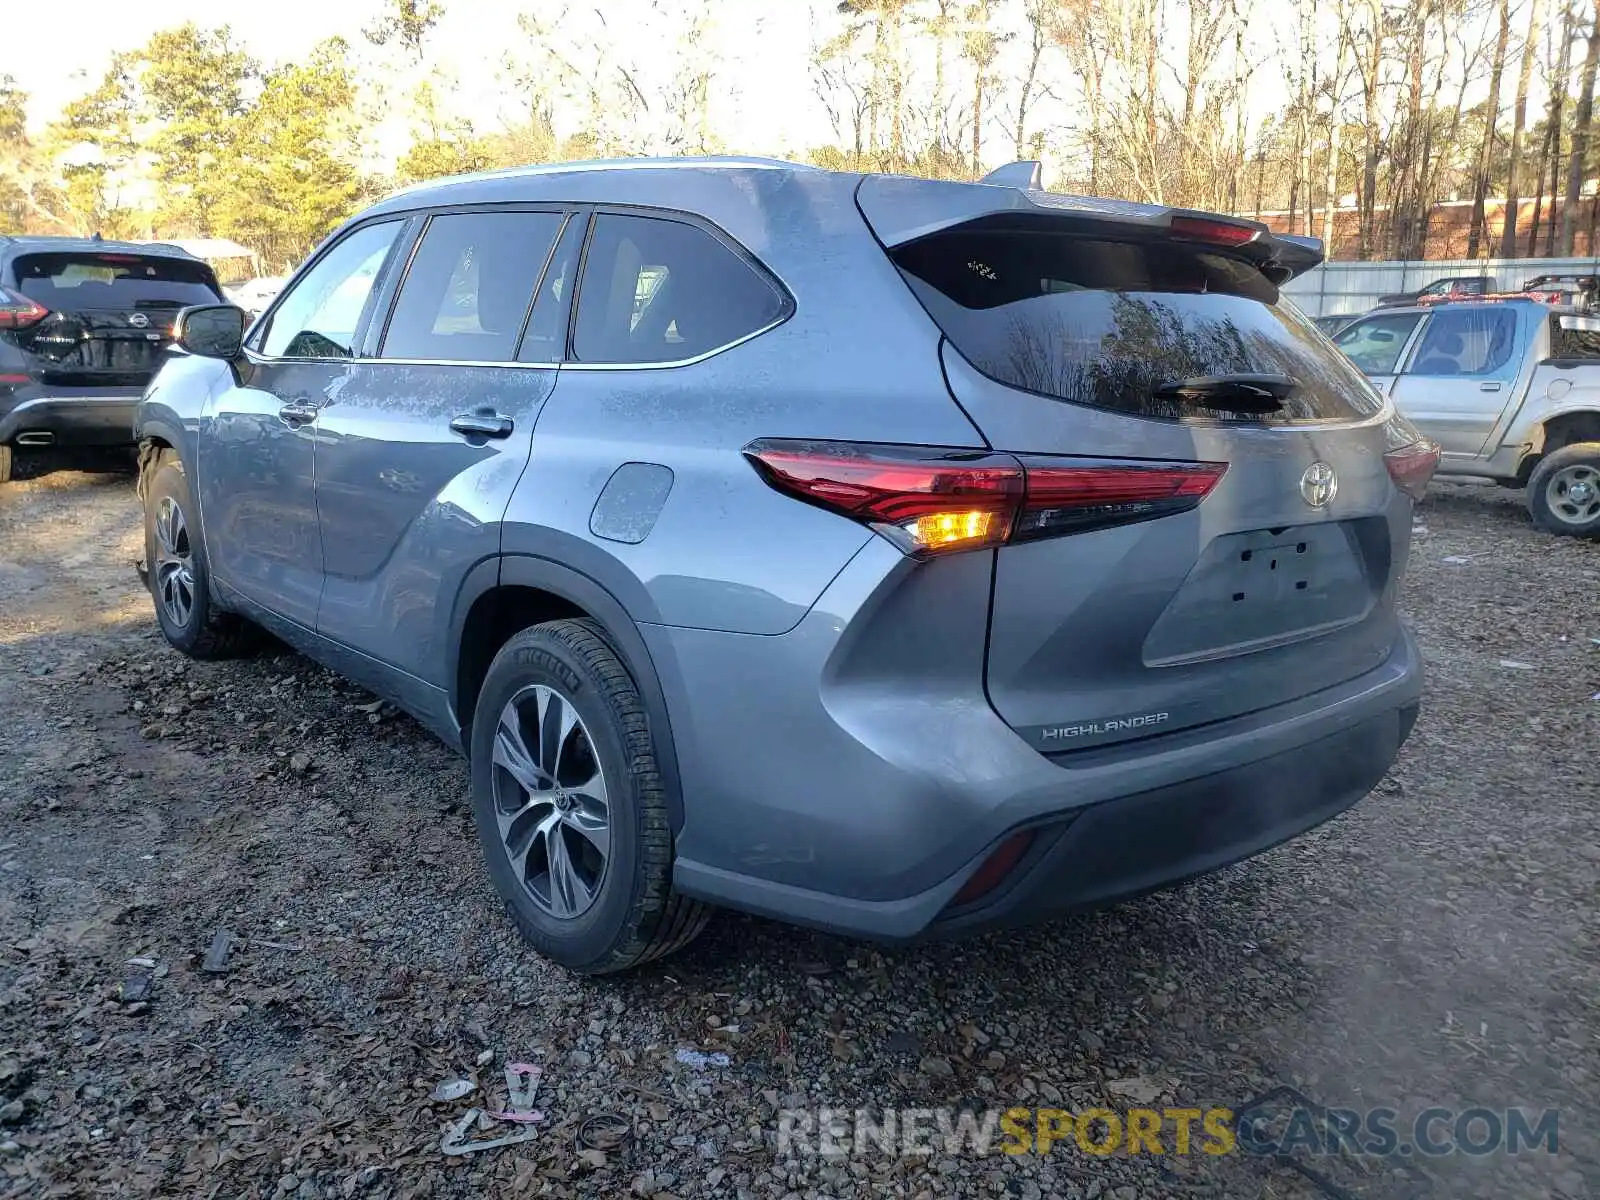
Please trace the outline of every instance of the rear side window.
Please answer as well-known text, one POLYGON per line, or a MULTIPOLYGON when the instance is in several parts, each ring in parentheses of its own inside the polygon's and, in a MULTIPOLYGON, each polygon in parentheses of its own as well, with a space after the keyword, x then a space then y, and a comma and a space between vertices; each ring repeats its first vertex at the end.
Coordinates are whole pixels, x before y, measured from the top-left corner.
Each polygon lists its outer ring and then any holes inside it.
POLYGON ((557 212, 513 212, 445 214, 432 218, 402 284, 381 350, 381 357, 455 361, 513 362, 532 298, 564 218, 557 212))
POLYGON ((1417 312, 1371 317, 1354 323, 1339 332, 1335 339, 1336 345, 1365 373, 1376 376, 1394 374, 1404 349, 1421 317, 1417 312))
POLYGON ((580 286, 573 340, 574 358, 586 363, 660 363, 690 359, 724 347, 775 323, 786 311, 786 297, 760 272, 704 229, 679 221, 601 213, 595 220, 580 286))
POLYGON ((1410 374, 1432 376, 1472 376, 1494 374, 1510 361, 1515 340, 1516 314, 1508 308, 1480 308, 1465 309, 1444 308, 1432 314, 1409 370, 1410 374))
POLYGON ((18 257, 14 266, 18 289, 24 295, 51 310, 64 311, 111 309, 170 308, 217 303, 222 299, 211 268, 204 262, 150 255, 108 253, 36 253, 18 257))
POLYGON ((911 287, 954 346, 982 372, 1004 383, 1070 402, 1141 416, 1176 420, 1272 422, 1349 419, 1378 412, 1383 402, 1352 364, 1249 263, 1206 249, 1167 241, 1131 240, 975 224, 917 240, 891 253, 911 287), (1158 391, 1186 379, 1235 374, 1287 375, 1300 386, 1270 417, 1197 408, 1188 401, 1158 391))

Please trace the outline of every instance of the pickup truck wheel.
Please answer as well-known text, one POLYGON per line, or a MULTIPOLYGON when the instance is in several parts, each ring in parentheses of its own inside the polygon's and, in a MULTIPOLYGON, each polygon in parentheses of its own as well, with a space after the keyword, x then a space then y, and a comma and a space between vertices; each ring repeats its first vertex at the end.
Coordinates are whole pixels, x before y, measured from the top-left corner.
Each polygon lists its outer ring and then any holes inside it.
POLYGON ((1535 525, 1552 534, 1600 539, 1600 442, 1584 442, 1566 446, 1543 457, 1533 472, 1528 484, 1528 507, 1535 525))

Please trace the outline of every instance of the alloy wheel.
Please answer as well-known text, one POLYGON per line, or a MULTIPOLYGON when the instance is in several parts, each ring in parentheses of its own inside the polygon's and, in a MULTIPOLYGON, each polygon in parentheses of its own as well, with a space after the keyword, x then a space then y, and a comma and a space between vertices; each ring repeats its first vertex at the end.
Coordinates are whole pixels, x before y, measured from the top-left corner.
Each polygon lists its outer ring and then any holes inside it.
POLYGON ((183 511, 173 498, 167 496, 160 499, 155 517, 156 555, 154 578, 157 599, 169 621, 180 629, 188 626, 194 607, 195 584, 191 543, 183 511))
POLYGON ((579 917, 591 907, 598 896, 610 856, 610 810, 607 784, 587 728, 570 701, 550 686, 526 686, 510 698, 500 715, 493 748, 493 802, 501 839, 516 877, 536 904, 548 915, 563 920, 579 917))

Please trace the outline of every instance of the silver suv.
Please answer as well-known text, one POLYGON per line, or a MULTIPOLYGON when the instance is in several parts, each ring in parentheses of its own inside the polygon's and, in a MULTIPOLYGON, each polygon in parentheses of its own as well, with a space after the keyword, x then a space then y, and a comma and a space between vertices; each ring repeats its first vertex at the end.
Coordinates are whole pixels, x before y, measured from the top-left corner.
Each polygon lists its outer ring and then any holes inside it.
POLYGON ((1035 920, 1150 890, 1259 852, 1348 808, 1383 776, 1416 719, 1421 687, 1419 651, 1395 612, 1413 509, 1438 455, 1278 291, 1319 259, 1318 247, 1233 218, 1048 194, 1022 166, 975 185, 833 172, 759 159, 565 164, 445 180, 391 196, 335 232, 246 333, 237 308, 194 307, 138 414, 151 590, 166 639, 197 658, 235 651, 256 624, 408 711, 471 758, 475 813, 491 875, 527 939, 553 959, 583 973, 622 969, 683 946, 719 904, 862 936, 905 940, 1035 920))

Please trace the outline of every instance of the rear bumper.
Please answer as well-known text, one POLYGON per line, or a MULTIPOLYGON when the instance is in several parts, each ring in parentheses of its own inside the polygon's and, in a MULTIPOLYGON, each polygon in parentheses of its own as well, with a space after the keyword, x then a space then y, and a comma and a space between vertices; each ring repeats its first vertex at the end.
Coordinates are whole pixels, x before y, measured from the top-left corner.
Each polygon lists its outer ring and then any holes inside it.
POLYGON ((960 556, 880 589, 892 599, 870 620, 879 634, 892 627, 901 642, 849 636, 886 575, 877 544, 869 543, 793 632, 773 638, 642 625, 667 695, 686 801, 674 875, 677 888, 710 902, 852 935, 897 941, 1027 923, 1150 891, 1245 858, 1313 827, 1359 801, 1389 768, 1414 721, 1422 691, 1420 651, 1410 633, 1398 627, 1388 660, 1356 678, 1288 703, 1205 727, 1052 758, 1033 749, 995 714, 982 690, 981 629, 989 576, 978 555, 960 556), (953 905, 955 895, 997 847, 1023 828, 1036 831, 1026 855, 996 889, 965 908, 953 905))
POLYGON ((132 445, 134 416, 141 394, 123 389, 42 389, 38 391, 20 391, 8 397, 0 396, 0 444, 15 443, 20 436, 25 444, 34 434, 40 442, 69 445, 114 446, 132 445))

